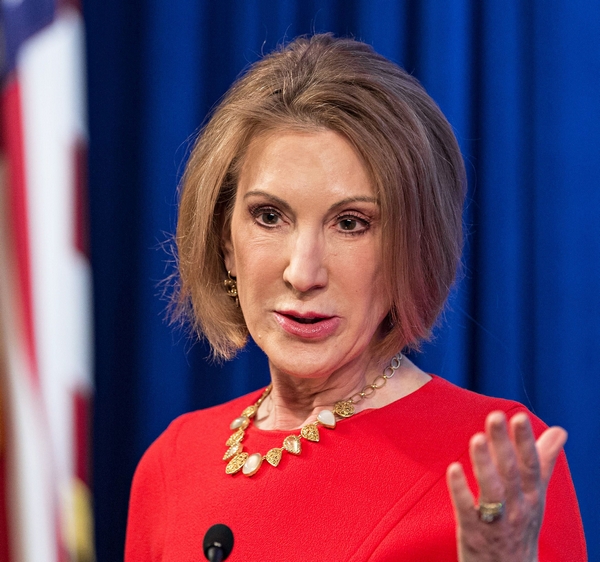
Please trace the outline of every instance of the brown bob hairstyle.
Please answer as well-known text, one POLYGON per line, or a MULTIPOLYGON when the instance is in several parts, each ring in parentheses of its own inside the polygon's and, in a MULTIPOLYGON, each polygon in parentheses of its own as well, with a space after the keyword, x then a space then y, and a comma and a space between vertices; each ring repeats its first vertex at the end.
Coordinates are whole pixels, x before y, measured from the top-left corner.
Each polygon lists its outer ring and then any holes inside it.
POLYGON ((255 136, 279 130, 302 132, 329 129, 345 137, 362 158, 381 206, 384 268, 382 275, 392 303, 378 350, 382 359, 407 346, 415 347, 428 336, 445 302, 454 280, 462 249, 462 209, 466 185, 463 160, 455 137, 447 120, 416 79, 363 43, 324 34, 298 38, 255 63, 228 91, 196 141, 183 178, 176 238, 178 261, 178 289, 175 295, 177 316, 190 318, 197 332, 207 338, 217 358, 231 358, 246 342, 248 334, 242 311, 226 293, 223 282, 227 275, 222 254, 222 234, 228 226, 235 199, 238 178, 247 147, 255 136))

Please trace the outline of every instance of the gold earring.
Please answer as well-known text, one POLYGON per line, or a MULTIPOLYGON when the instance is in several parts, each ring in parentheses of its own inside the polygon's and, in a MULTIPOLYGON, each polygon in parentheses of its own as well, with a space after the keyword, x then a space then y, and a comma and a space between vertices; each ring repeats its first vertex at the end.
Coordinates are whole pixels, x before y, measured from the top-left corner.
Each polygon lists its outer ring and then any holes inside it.
POLYGON ((235 304, 239 307, 239 302, 238 295, 236 278, 231 276, 229 269, 227 272, 228 278, 223 281, 224 286, 226 291, 229 296, 235 300, 235 304))

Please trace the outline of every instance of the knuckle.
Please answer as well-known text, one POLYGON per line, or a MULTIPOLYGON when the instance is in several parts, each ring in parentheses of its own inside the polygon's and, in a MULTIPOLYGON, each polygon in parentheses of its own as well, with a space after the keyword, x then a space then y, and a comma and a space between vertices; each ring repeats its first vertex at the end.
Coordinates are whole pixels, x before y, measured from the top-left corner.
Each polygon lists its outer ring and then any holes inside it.
POLYGON ((516 482, 520 480, 520 473, 519 468, 516 462, 511 461, 506 464, 504 471, 504 476, 506 480, 512 483, 516 482))
POLYGON ((486 501, 494 502, 499 501, 504 501, 506 494, 506 486, 499 482, 497 482, 492 484, 489 488, 489 498, 486 498, 486 501))
POLYGON ((545 501, 545 495, 543 491, 539 485, 535 490, 533 490, 527 494, 527 500, 531 507, 529 508, 533 511, 543 508, 545 501))
POLYGON ((522 469, 525 474, 529 476, 535 476, 539 474, 540 470, 539 459, 538 461, 537 455, 531 455, 526 457, 522 461, 522 469))
POLYGON ((519 508, 510 510, 506 514, 506 518, 509 525, 513 528, 517 529, 521 529, 527 526, 527 518, 523 509, 519 505, 519 508))

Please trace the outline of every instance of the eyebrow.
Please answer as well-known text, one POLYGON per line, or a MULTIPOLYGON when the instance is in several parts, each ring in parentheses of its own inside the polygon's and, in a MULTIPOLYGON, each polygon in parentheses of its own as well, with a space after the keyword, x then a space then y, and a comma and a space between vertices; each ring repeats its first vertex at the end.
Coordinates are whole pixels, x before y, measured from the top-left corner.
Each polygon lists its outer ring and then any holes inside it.
MULTIPOLYGON (((337 202, 330 206, 328 212, 351 203, 362 202, 372 203, 379 206, 379 201, 377 198, 368 196, 357 196, 355 197, 348 197, 337 202)), ((262 196, 272 200, 288 212, 292 211, 290 205, 282 199, 269 193, 259 190, 253 190, 248 192, 244 196, 244 200, 250 197, 257 196, 262 196)))
POLYGON ((267 198, 277 203, 281 207, 288 212, 291 212, 291 208, 287 202, 280 198, 276 196, 260 190, 254 190, 247 192, 244 196, 244 201, 250 197, 257 196, 262 196, 267 198))
POLYGON ((374 204, 379 206, 379 201, 377 198, 368 196, 357 196, 355 197, 349 197, 342 200, 332 205, 329 209, 329 212, 333 210, 351 203, 360 202, 365 202, 374 204))

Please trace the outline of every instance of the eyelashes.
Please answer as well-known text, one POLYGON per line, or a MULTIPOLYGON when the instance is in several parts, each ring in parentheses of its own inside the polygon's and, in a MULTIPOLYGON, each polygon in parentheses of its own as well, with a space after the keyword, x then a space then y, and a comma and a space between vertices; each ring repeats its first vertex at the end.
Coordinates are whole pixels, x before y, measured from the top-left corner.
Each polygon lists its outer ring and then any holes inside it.
POLYGON ((335 222, 344 234, 355 235, 365 234, 371 226, 372 221, 361 214, 346 211, 342 213, 335 218, 335 222))
MULTIPOLYGON (((331 223, 341 234, 354 236, 366 233, 372 226, 372 219, 357 211, 343 211, 334 217, 331 223)), ((248 208, 249 213, 252 217, 257 225, 266 229, 275 229, 281 227, 286 221, 284 215, 275 207, 268 205, 255 205, 248 208)))
POLYGON ((271 228, 277 227, 282 220, 281 213, 276 209, 270 206, 262 206, 258 205, 249 207, 249 213, 260 226, 271 228))

